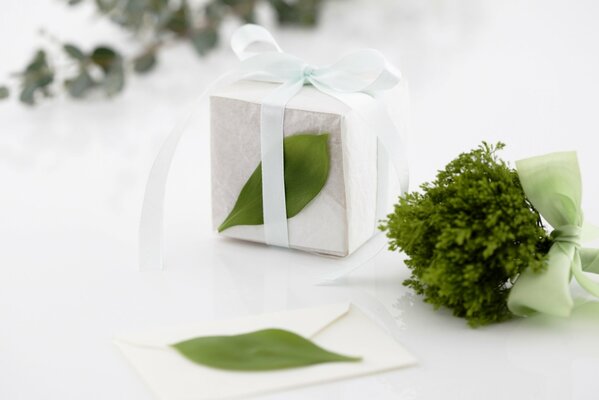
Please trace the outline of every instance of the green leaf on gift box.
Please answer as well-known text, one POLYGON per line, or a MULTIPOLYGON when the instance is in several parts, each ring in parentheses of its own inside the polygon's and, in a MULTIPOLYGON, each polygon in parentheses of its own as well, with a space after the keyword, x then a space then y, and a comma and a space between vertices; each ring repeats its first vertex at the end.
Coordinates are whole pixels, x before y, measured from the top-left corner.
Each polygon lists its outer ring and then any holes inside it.
POLYGON ((309 340, 292 332, 280 329, 265 329, 249 333, 230 336, 215 336, 199 337, 177 343, 171 346, 185 357, 195 363, 214 368, 227 370, 244 371, 264 371, 294 368, 330 362, 354 362, 361 361, 361 357, 352 357, 330 352, 320 347, 309 340))
MULTIPOLYGON (((301 134, 285 137, 284 142, 284 171, 287 218, 291 218, 298 214, 306 205, 318 195, 324 186, 328 177, 330 162, 327 142, 328 142, 329 133, 319 135, 313 134, 301 134)), ((263 225, 263 209, 262 186, 261 164, 259 164, 242 189, 232 211, 217 230, 221 232, 233 226, 240 225, 263 225)))

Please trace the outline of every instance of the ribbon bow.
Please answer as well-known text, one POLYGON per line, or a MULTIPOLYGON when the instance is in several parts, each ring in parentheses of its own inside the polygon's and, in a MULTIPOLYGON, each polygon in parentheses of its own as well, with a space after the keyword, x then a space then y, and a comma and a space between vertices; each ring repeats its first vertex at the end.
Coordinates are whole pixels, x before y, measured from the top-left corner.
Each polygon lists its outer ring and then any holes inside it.
MULTIPOLYGON (((217 88, 242 79, 250 79, 280 84, 262 100, 260 126, 263 208, 265 240, 267 244, 289 247, 285 194, 283 148, 283 131, 285 108, 288 101, 299 92, 304 85, 311 85, 318 90, 343 102, 368 123, 372 133, 377 136, 396 171, 402 192, 407 191, 409 182, 405 144, 399 132, 379 98, 379 94, 396 86, 400 80, 400 74, 379 51, 369 49, 357 51, 328 66, 315 67, 294 56, 284 53, 269 32, 261 26, 248 24, 237 29, 231 39, 231 46, 240 61, 236 69, 223 75, 200 96, 200 101, 217 88)), ((151 267, 158 262, 162 268, 162 224, 165 186, 172 159, 187 122, 183 121, 167 138, 153 165, 147 185, 140 226, 140 263, 142 268, 151 267)), ((378 153, 384 163, 386 159, 384 154, 378 153)), ((382 190, 379 184, 379 199, 382 190)))
POLYGON ((398 84, 401 78, 401 74, 379 51, 372 49, 362 49, 348 55, 332 65, 320 67, 313 66, 294 56, 283 52, 271 34, 264 28, 258 25, 247 24, 234 31, 231 40, 231 47, 241 62, 240 67, 249 73, 245 78, 282 83, 298 88, 306 84, 311 84, 323 92, 352 93, 360 92, 372 94, 392 88, 398 84), (251 47, 260 47, 261 51, 252 51, 251 47))
POLYGON ((541 215, 554 229, 551 234, 553 244, 549 251, 546 269, 540 272, 526 270, 518 277, 511 290, 508 299, 508 307, 512 313, 523 316, 539 312, 559 316, 569 316, 572 310, 573 302, 570 291, 570 281, 573 276, 583 289, 593 295, 599 297, 599 282, 594 282, 585 272, 599 273, 599 249, 582 248, 581 241, 583 222, 583 214, 581 208, 581 177, 576 152, 563 152, 522 160, 516 163, 518 174, 526 196, 541 215))

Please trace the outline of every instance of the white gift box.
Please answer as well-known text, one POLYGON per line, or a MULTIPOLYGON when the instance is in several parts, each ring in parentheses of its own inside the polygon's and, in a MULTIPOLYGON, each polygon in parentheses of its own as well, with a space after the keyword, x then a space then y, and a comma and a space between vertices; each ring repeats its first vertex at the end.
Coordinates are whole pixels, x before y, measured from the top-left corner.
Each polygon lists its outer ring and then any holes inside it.
MULTIPOLYGON (((284 121, 284 135, 288 136, 302 133, 329 133, 328 145, 330 160, 329 176, 323 189, 300 213, 288 220, 289 247, 302 250, 338 256, 350 255, 377 232, 377 221, 389 210, 390 196, 388 163, 381 163, 376 134, 369 131, 369 124, 347 105, 311 86, 305 86, 286 105, 284 121)), ((260 162, 260 122, 261 100, 279 85, 272 83, 253 81, 239 81, 210 95, 212 199, 213 225, 215 229, 223 222, 232 209, 242 188, 260 162)), ((220 233, 224 236, 257 242, 265 243, 264 225, 232 226, 220 233)), ((400 84, 391 94, 397 102, 404 102, 407 95, 404 85, 400 84)))

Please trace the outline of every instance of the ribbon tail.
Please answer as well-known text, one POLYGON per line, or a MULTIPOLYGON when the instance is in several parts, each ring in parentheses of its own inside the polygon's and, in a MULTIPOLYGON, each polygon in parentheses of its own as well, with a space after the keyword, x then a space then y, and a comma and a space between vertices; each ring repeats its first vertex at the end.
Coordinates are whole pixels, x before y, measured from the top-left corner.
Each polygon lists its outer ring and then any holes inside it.
POLYGON ((241 79, 248 73, 244 71, 237 70, 228 73, 220 77, 206 89, 192 103, 190 107, 165 140, 152 165, 146 185, 145 190, 139 226, 138 259, 140 270, 162 270, 164 266, 163 248, 164 244, 164 209, 166 185, 170 168, 181 138, 195 113, 207 96, 216 89, 241 79))
POLYGON ((582 271, 589 272, 599 274, 599 249, 587 248, 583 248, 580 252, 582 267, 582 271))
POLYGON ((576 251, 573 245, 567 246, 560 244, 555 244, 549 251, 546 270, 535 272, 529 269, 524 270, 517 279, 509 293, 507 304, 509 309, 514 315, 527 316, 538 312, 552 315, 565 317, 569 316, 573 307, 573 302, 570 292, 570 267, 576 251))
POLYGON ((388 155, 381 141, 377 137, 377 191, 375 219, 374 228, 373 226, 374 233, 378 232, 378 226, 381 220, 385 219, 387 217, 389 204, 390 200, 389 196, 390 190, 390 164, 388 155))
MULTIPOLYGON (((404 133, 397 129, 384 107, 370 96, 362 93, 342 93, 336 92, 317 82, 313 82, 314 86, 319 90, 337 99, 352 108, 362 119, 368 123, 372 130, 377 135, 378 141, 382 146, 387 157, 379 159, 378 168, 383 168, 386 172, 386 165, 390 160, 395 170, 402 194, 407 193, 409 186, 409 169, 406 155, 407 151, 404 133)), ((332 285, 342 282, 354 271, 369 263, 373 259, 387 246, 385 234, 379 234, 355 254, 350 257, 351 262, 339 271, 321 280, 317 285, 332 285)), ((376 219, 384 217, 386 204, 386 185, 387 175, 379 171, 377 194, 377 206, 376 219)))
POLYGON ((599 273, 599 250, 595 249, 584 249, 580 251, 580 255, 575 258, 572 265, 572 273, 579 284, 589 293, 596 297, 599 297, 599 282, 595 281, 589 277, 585 272, 599 273))
POLYGON ((404 136, 395 125, 384 108, 380 104, 370 110, 377 122, 376 124, 380 129, 377 133, 378 137, 387 153, 390 159, 398 178, 400 186, 401 194, 405 194, 409 189, 409 167, 407 157, 407 144, 404 136))
POLYGON ((387 239, 384 233, 379 232, 351 256, 347 262, 341 261, 336 261, 342 265, 339 270, 323 278, 314 284, 318 286, 332 286, 344 283, 351 274, 362 267, 370 264, 378 254, 388 247, 387 239))

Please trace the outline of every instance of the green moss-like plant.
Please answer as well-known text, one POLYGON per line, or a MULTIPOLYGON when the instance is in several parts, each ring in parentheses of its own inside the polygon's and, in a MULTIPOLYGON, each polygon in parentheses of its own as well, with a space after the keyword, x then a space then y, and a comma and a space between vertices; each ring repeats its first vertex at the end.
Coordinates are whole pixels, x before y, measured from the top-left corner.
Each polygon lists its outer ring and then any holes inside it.
POLYGON ((493 146, 484 142, 477 149, 461 154, 438 173, 434 182, 421 185, 422 193, 414 192, 401 196, 393 211, 381 226, 389 238, 391 250, 402 250, 409 258, 404 262, 411 270, 411 277, 403 282, 436 308, 446 307, 452 310, 455 316, 466 318, 471 327, 507 320, 512 316, 506 305, 507 297, 515 278, 526 268, 537 270, 544 268, 546 255, 550 245, 550 240, 543 226, 540 216, 525 196, 516 171, 496 156, 496 151, 504 148, 503 142, 493 146))

